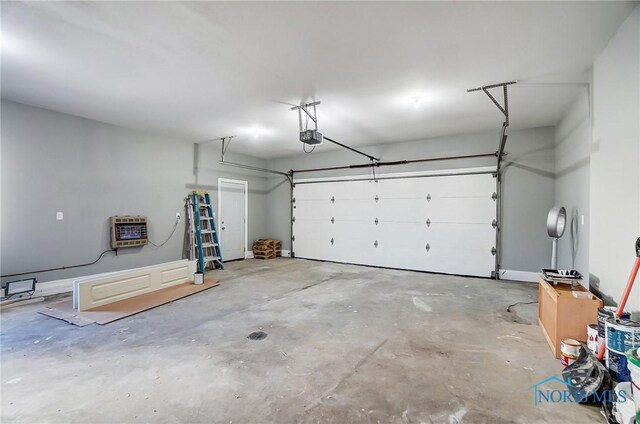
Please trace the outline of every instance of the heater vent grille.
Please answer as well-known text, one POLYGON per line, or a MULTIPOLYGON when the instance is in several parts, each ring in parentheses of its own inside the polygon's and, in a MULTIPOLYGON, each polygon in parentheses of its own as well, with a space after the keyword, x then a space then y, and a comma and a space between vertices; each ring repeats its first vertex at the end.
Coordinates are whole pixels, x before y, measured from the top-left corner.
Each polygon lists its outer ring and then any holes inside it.
POLYGON ((110 220, 111 222, 111 248, 121 248, 143 246, 148 243, 147 226, 147 219, 143 216, 112 216, 110 220))

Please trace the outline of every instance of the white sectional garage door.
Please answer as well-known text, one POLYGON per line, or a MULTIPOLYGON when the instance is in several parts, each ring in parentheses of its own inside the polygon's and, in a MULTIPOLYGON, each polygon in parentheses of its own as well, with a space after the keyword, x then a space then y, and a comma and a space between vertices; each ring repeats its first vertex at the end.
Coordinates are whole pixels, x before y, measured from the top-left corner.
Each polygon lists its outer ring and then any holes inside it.
POLYGON ((496 230, 493 224, 496 217, 496 203, 493 196, 496 190, 496 180, 491 173, 469 175, 431 176, 381 179, 377 181, 297 182, 294 188, 293 250, 296 257, 366 265, 455 274, 490 277, 495 265, 494 249, 496 238, 496 230))

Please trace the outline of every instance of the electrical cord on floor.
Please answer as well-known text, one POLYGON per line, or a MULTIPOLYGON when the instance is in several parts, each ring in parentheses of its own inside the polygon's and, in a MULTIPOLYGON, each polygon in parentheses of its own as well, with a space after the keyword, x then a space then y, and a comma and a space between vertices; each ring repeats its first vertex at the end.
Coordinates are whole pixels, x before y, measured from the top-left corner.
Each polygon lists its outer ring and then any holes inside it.
POLYGON ((109 249, 104 251, 99 255, 97 259, 92 262, 88 263, 69 266, 64 266, 60 267, 41 270, 31 271, 11 274, 1 275, 0 278, 19 276, 23 275, 41 273, 61 270, 70 269, 88 266, 93 265, 100 261, 105 254, 109 252, 116 252, 117 256, 117 249, 109 249))
POLYGON ((148 243, 153 246, 157 248, 159 248, 163 246, 171 239, 175 232, 180 221, 179 219, 176 219, 174 226, 169 236, 164 242, 160 244, 156 244, 152 242, 152 241, 148 239, 148 243))
POLYGON ((513 307, 517 305, 521 305, 532 304, 538 303, 538 300, 534 301, 526 302, 517 302, 513 304, 508 306, 507 311, 508 312, 512 312, 511 309, 513 307))

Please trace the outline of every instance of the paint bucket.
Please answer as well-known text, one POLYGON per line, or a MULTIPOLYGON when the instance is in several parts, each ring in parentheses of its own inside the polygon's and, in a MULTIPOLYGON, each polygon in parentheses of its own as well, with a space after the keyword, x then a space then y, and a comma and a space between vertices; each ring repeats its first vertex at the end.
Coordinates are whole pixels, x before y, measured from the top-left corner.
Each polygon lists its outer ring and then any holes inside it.
MULTIPOLYGON (((598 330, 599 342, 600 344, 604 343, 605 339, 605 321, 609 318, 614 318, 616 315, 617 307, 610 306, 606 306, 598 309, 598 330)), ((630 319, 630 313, 625 311, 622 314, 621 319, 630 319)))
POLYGON ((198 285, 203 284, 204 280, 204 273, 200 272, 196 272, 195 274, 194 272, 194 284, 198 285))
POLYGON ((632 349, 636 349, 640 347, 640 323, 625 319, 608 318, 605 322, 605 340, 607 352, 607 365, 613 378, 619 382, 630 381, 631 377, 627 364, 626 352, 632 349))
POLYGON ((606 365, 612 378, 619 382, 626 382, 630 381, 631 377, 628 368, 628 361, 626 355, 607 350, 606 361, 606 365))
POLYGON ((633 321, 626 319, 622 319, 608 318, 605 323, 605 340, 607 349, 616 353, 624 355, 628 350, 640 348, 640 322, 633 321))
POLYGON ((631 374, 632 390, 635 407, 636 415, 636 421, 640 424, 640 349, 634 349, 629 351, 626 355, 628 363, 628 368, 631 374))
POLYGON ((566 338, 561 341, 561 349, 560 360, 562 365, 565 366, 571 365, 577 359, 580 352, 581 345, 576 339, 566 338))
POLYGON ((589 324, 587 327, 587 345, 590 351, 596 354, 598 353, 599 345, 598 328, 598 324, 589 324))

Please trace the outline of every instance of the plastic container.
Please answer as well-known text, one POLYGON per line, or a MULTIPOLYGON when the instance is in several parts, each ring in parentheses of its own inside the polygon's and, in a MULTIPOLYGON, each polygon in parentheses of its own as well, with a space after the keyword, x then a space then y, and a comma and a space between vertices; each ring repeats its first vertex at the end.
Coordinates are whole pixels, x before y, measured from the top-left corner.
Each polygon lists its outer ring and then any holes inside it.
POLYGON ((589 324, 587 327, 587 345, 590 351, 596 354, 598 353, 599 345, 598 328, 598 324, 589 324))
POLYGON ((636 413, 636 422, 640 424, 640 349, 632 349, 626 353, 628 365, 629 370, 631 375, 632 389, 636 413))
POLYGON ((612 378, 618 382, 627 382, 631 381, 631 376, 628 368, 628 364, 627 355, 618 353, 607 348, 606 355, 606 365, 612 378))
POLYGON ((198 285, 203 284, 204 280, 204 273, 200 272, 196 272, 195 274, 194 272, 194 284, 198 285))
MULTIPOLYGON (((605 337, 605 321, 609 318, 615 317, 616 312, 617 308, 610 306, 606 306, 598 309, 598 332, 600 343, 604 343, 605 337)), ((630 312, 624 311, 621 317, 623 319, 630 319, 630 312)))
POLYGON ((560 360, 562 365, 566 366, 570 365, 575 362, 579 354, 581 346, 579 341, 570 338, 566 338, 561 341, 561 351, 560 360))
POLYGON ((608 318, 605 323, 605 340, 607 349, 620 354, 623 355, 631 349, 636 349, 640 347, 640 322, 624 319, 608 318))

